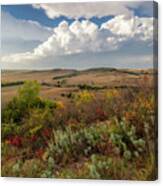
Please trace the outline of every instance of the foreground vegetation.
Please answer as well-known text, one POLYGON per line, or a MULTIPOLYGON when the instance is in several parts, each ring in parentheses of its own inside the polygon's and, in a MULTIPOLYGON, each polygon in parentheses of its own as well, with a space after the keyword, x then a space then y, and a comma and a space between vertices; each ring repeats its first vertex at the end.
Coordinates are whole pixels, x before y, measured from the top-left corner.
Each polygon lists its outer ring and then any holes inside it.
POLYGON ((106 91, 97 97, 90 87, 81 86, 79 91, 68 97, 69 101, 64 103, 59 100, 55 100, 44 99, 39 96, 40 88, 40 84, 35 81, 28 81, 24 83, 18 91, 18 95, 9 102, 2 111, 2 176, 36 177, 59 178, 79 178, 102 179, 119 179, 142 180, 152 180, 156 179, 157 172, 156 165, 156 147, 154 142, 156 139, 156 128, 155 123, 156 117, 155 108, 155 97, 154 90, 148 87, 148 78, 144 75, 144 80, 136 90, 131 88, 119 89, 114 88, 105 90, 106 91), (146 86, 142 83, 145 81, 146 86))

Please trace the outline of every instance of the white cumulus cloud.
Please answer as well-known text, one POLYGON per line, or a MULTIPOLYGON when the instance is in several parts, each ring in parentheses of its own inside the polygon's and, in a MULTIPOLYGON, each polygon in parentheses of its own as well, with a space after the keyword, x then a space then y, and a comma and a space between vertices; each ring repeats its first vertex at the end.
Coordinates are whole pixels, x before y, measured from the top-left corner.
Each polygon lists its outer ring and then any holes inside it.
POLYGON ((110 30, 114 35, 130 38, 134 38, 140 40, 144 40, 144 41, 153 39, 153 31, 154 25, 153 27, 154 21, 155 21, 153 17, 140 17, 134 16, 128 19, 123 15, 119 15, 121 16, 116 16, 116 17, 102 24, 102 28, 110 30))
POLYGON ((123 14, 127 16, 129 16, 133 15, 133 10, 131 9, 135 9, 141 7, 142 7, 146 14, 152 14, 153 9, 152 8, 152 1, 151 3, 149 2, 133 1, 129 1, 119 2, 114 1, 110 2, 94 2, 74 3, 66 3, 46 4, 34 4, 33 7, 38 8, 40 8, 44 10, 48 17, 52 19, 61 16, 66 16, 70 18, 77 18, 81 17, 90 18, 96 16, 94 17, 99 17, 111 15, 114 16, 123 14))
MULTIPOLYGON (((61 56, 81 53, 85 53, 110 52, 114 50, 119 50, 123 45, 132 40, 132 43, 139 42, 140 45, 146 43, 147 46, 153 42, 153 18, 141 18, 133 16, 129 18, 130 17, 119 15, 102 24, 100 28, 94 23, 88 20, 79 21, 77 20, 73 22, 70 26, 66 21, 61 22, 58 27, 54 28, 53 33, 48 39, 37 47, 31 52, 27 52, 25 53, 2 56, 1 61, 4 62, 10 61, 13 62, 18 63, 22 61, 30 62, 37 61, 44 58, 49 57, 53 59, 57 56, 61 56)), ((130 46, 127 47, 130 49, 130 46)))

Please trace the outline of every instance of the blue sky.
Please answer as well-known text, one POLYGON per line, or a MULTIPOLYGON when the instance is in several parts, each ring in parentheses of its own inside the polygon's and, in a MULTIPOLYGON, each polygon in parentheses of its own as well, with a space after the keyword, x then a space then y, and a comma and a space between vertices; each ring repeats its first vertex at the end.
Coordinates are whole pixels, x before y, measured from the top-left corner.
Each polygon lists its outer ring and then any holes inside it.
MULTIPOLYGON (((35 9, 31 6, 33 5, 2 5, 1 10, 9 13, 15 17, 15 18, 19 19, 32 20, 37 21, 41 24, 46 26, 53 27, 57 26, 60 22, 64 20, 68 21, 69 24, 73 22, 75 20, 72 18, 68 18, 65 16, 61 16, 57 18, 54 20, 47 17, 43 9, 35 9)), ((152 8, 150 7, 151 10, 147 11, 147 12, 142 9, 142 7, 138 7, 140 8, 134 8, 130 9, 133 10, 135 15, 141 17, 148 17, 153 16, 152 8)), ((105 22, 113 17, 114 16, 105 16, 101 18, 95 17, 90 18, 93 22, 100 26, 103 22, 105 22)), ((80 21, 81 20, 86 19, 83 17, 81 17, 80 21)), ((152 3, 151 5, 148 6, 152 6, 152 3)))
POLYGON ((2 11, 8 12, 9 13, 15 17, 15 18, 20 19, 29 20, 33 20, 38 22, 43 25, 50 27, 54 27, 58 25, 61 21, 65 20, 69 22, 70 23, 72 23, 74 19, 70 19, 64 16, 54 19, 56 20, 50 19, 48 18, 42 9, 35 9, 31 6, 33 5, 6 5, 2 6, 2 11))
POLYGON ((153 2, 136 2, 130 3, 126 2, 122 3, 114 2, 106 2, 104 3, 83 3, 54 5, 49 5, 43 4, 35 6, 36 5, 4 5, 1 7, 2 37, 2 49, 1 68, 28 68, 32 69, 36 68, 40 69, 47 68, 83 68, 106 67, 129 68, 151 68, 153 65, 153 41, 153 20, 156 21, 156 19, 153 15, 153 2), (139 58, 139 62, 135 60, 139 58))

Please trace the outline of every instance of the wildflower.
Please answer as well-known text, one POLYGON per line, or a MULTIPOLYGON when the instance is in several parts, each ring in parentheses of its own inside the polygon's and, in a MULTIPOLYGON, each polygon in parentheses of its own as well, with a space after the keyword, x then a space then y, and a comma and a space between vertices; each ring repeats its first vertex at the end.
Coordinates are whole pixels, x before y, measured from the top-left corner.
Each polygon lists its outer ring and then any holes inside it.
POLYGON ((120 94, 119 93, 116 89, 112 89, 114 90, 111 90, 106 93, 106 97, 109 99, 113 99, 115 97, 119 97, 120 94))
POLYGON ((5 140, 5 144, 10 144, 10 140, 6 139, 8 140, 5 140))
POLYGON ((16 136, 9 139, 9 144, 14 145, 12 146, 20 147, 22 144, 22 138, 18 136, 16 136))
POLYGON ((144 107, 149 110, 152 108, 152 103, 151 105, 150 101, 146 100, 144 102, 144 107))
POLYGON ((65 123, 68 125, 74 125, 78 124, 78 121, 76 119, 72 118, 71 118, 65 123))
POLYGON ((38 139, 36 135, 34 135, 30 138, 31 142, 34 142, 38 139))
POLYGON ((46 137, 49 137, 50 135, 50 130, 49 129, 45 129, 42 131, 42 135, 46 137))
POLYGON ((85 90, 86 91, 81 92, 77 97, 77 104, 86 103, 90 102, 93 98, 93 95, 89 92, 85 90))
POLYGON ((44 150, 42 148, 38 148, 40 149, 37 149, 35 153, 38 158, 41 158, 44 153, 44 150))
POLYGON ((102 109, 98 107, 96 110, 96 114, 99 120, 101 120, 101 121, 106 119, 106 114, 102 109))
POLYGON ((61 101, 57 101, 56 104, 56 108, 60 109, 64 109, 64 105, 61 101))
POLYGON ((133 110, 132 112, 130 111, 126 112, 125 111, 125 116, 126 120, 131 120, 135 118, 136 116, 136 114, 133 110))

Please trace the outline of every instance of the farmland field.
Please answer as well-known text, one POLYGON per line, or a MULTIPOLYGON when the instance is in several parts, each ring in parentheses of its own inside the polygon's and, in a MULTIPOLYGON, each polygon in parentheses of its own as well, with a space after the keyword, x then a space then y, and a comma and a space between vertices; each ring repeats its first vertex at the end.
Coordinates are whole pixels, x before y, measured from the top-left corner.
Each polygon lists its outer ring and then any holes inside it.
POLYGON ((39 177, 64 178, 115 179, 144 180, 155 180, 157 175, 156 157, 157 143, 156 145, 157 134, 157 106, 155 90, 157 72, 150 69, 123 69, 99 68, 98 69, 76 70, 61 69, 38 71, 2 71, 1 75, 2 91, 2 96, 1 100, 2 106, 2 176, 39 177))

